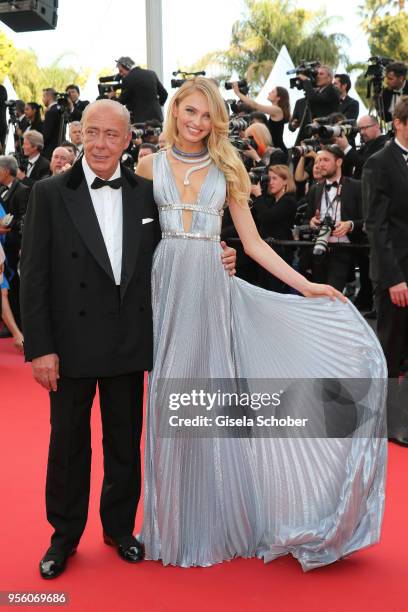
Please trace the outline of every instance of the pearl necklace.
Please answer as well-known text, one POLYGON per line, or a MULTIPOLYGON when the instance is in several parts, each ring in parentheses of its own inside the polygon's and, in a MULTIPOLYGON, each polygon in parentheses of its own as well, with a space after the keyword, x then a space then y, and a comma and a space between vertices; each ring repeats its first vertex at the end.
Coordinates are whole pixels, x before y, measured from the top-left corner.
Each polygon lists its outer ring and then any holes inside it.
POLYGON ((178 149, 173 145, 171 149, 171 153, 174 158, 183 163, 192 164, 199 164, 188 169, 185 175, 183 183, 186 186, 190 185, 190 175, 194 172, 205 168, 211 164, 211 159, 207 148, 202 151, 198 153, 186 153, 178 149))

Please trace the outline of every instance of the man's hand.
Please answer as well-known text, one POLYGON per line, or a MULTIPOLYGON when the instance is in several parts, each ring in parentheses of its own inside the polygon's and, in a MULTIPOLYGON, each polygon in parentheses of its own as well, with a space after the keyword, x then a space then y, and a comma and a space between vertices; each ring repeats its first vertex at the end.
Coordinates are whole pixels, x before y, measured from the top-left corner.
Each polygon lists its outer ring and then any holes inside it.
POLYGON ((309 224, 312 229, 317 229, 319 228, 321 224, 320 217, 320 210, 317 209, 315 213, 315 216, 311 218, 309 224))
POLYGON ((237 82, 232 82, 232 88, 235 94, 240 98, 241 98, 242 94, 239 89, 238 84, 237 82))
POLYGON ((59 358, 57 354, 49 354, 33 359, 32 362, 32 371, 35 380, 48 391, 57 391, 57 381, 59 378, 59 358))
POLYGON ((334 237, 342 237, 344 236, 351 231, 353 225, 351 221, 341 221, 336 223, 335 228, 332 233, 333 238, 334 237))
POLYGON ((1 226, 1 223, 0 226, 0 235, 9 233, 11 230, 11 228, 7 227, 5 227, 1 226))
POLYGON ((23 180, 26 176, 25 172, 23 171, 19 168, 17 171, 17 175, 16 175, 19 180, 23 180))
POLYGON ((228 270, 230 276, 234 276, 236 272, 236 251, 233 247, 228 247, 226 243, 222 240, 221 245, 223 252, 221 255, 221 259, 225 269, 228 270))
POLYGON ((295 76, 297 77, 297 78, 303 81, 308 80, 309 80, 311 79, 307 76, 303 74, 299 74, 295 76))
POLYGON ((406 282, 403 282, 389 288, 390 298, 393 304, 399 307, 408 307, 408 286, 406 282))

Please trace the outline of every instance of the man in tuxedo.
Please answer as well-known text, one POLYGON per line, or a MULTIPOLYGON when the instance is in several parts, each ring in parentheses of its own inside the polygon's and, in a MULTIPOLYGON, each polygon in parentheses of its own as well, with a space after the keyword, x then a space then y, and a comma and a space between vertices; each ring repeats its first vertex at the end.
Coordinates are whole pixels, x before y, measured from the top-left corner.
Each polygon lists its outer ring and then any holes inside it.
POLYGON ((74 144, 77 149, 77 158, 81 154, 83 149, 82 138, 82 132, 81 123, 78 121, 74 121, 69 124, 69 137, 70 141, 74 144))
MULTIPOLYGON (((36 183, 33 188, 26 218, 21 260, 22 308, 26 359, 31 361, 35 379, 50 392, 51 412, 51 432, 46 491, 47 518, 54 528, 50 547, 39 564, 42 578, 55 578, 64 571, 69 556, 75 552, 86 524, 89 496, 91 456, 90 435, 90 411, 98 385, 103 428, 104 474, 100 506, 105 543, 115 546, 121 558, 132 563, 143 560, 143 546, 133 535, 135 515, 140 493, 140 440, 142 417, 144 371, 152 368, 153 340, 152 335, 151 278, 153 252, 160 238, 158 211, 153 199, 152 182, 139 177, 118 163, 131 138, 130 115, 125 107, 112 100, 99 100, 87 106, 82 117, 84 157, 63 174, 36 183)), ((235 262, 228 258, 224 264, 233 266, 235 262)))
POLYGON ((316 87, 313 87, 312 83, 309 77, 303 74, 299 74, 298 77, 303 83, 304 92, 309 105, 312 118, 325 117, 335 112, 339 112, 340 102, 340 98, 338 90, 333 86, 333 71, 327 66, 322 65, 318 68, 316 80, 316 87))
POLYGON ((25 171, 19 170, 18 177, 25 186, 31 188, 35 182, 49 176, 50 174, 50 161, 42 155, 44 144, 43 134, 35 130, 30 130, 24 135, 23 144, 23 150, 25 155, 28 159, 27 164, 27 168, 25 171))
POLYGON ((0 199, 6 213, 13 215, 13 220, 10 232, 6 236, 4 247, 7 259, 7 264, 10 271, 9 283, 10 285, 9 296, 10 306, 15 320, 18 327, 21 328, 20 304, 19 294, 20 286, 18 271, 18 266, 21 244, 22 225, 27 208, 29 194, 29 190, 17 179, 18 165, 16 159, 12 156, 0 156, 0 199))
POLYGON ((68 95, 69 113, 69 121, 81 121, 82 114, 86 107, 90 102, 86 100, 80 100, 80 90, 78 86, 73 84, 67 86, 66 90, 65 90, 68 95))
POLYGON ((408 136, 408 96, 403 96, 394 109, 394 120, 395 138, 380 151, 368 159, 364 167, 362 180, 365 223, 371 249, 370 273, 376 290, 376 301, 378 316, 377 332, 387 361, 390 389, 388 405, 388 435, 390 439, 404 446, 408 446, 408 380, 396 385, 400 374, 402 360, 407 351, 408 339, 408 136))
POLYGON ((337 145, 326 145, 317 154, 316 162, 319 167, 324 182, 313 185, 308 194, 308 207, 306 213, 310 226, 314 229, 319 229, 326 215, 330 215, 335 224, 330 236, 328 244, 328 252, 324 255, 313 255, 312 264, 312 272, 314 282, 331 284, 342 292, 344 288, 354 261, 352 248, 333 246, 339 244, 360 243, 364 241, 361 189, 361 183, 350 178, 342 176, 342 166, 344 154, 337 145))
POLYGON ((339 112, 343 114, 347 119, 353 120, 357 120, 359 113, 359 102, 350 96, 349 97, 348 93, 351 88, 351 81, 349 75, 345 74, 336 74, 333 83, 340 95, 340 99, 339 112))
POLYGON ((358 151, 351 145, 346 136, 336 137, 336 142, 344 152, 345 156, 344 161, 343 168, 347 168, 346 174, 351 176, 356 179, 361 179, 362 172, 364 165, 369 157, 384 147, 387 141, 387 137, 383 135, 377 118, 371 115, 364 115, 358 121, 357 126, 359 130, 362 143, 363 143, 358 151))
POLYGON ((163 121, 162 107, 166 101, 168 94, 154 71, 143 69, 135 65, 134 61, 128 57, 122 57, 117 60, 117 65, 118 71, 122 78, 122 90, 118 101, 127 106, 131 115, 133 123, 141 123, 153 119, 163 121))
POLYGON ((401 96, 408 95, 408 83, 406 79, 408 69, 407 65, 401 62, 391 62, 386 68, 386 74, 385 78, 387 85, 382 94, 382 99, 384 111, 383 119, 388 123, 391 123, 393 118, 393 111, 401 96))
POLYGON ((56 91, 50 87, 43 90, 43 102, 46 108, 46 109, 43 127, 44 145, 44 149, 43 153, 46 158, 50 160, 54 149, 58 146, 60 137, 60 132, 62 117, 56 99, 56 91))

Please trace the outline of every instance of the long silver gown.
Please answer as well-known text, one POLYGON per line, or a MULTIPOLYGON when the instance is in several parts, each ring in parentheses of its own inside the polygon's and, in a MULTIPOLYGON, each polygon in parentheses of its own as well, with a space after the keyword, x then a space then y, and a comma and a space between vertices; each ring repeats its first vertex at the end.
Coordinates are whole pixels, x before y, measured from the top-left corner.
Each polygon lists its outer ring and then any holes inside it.
POLYGON ((171 379, 304 379, 329 378, 386 380, 386 367, 382 352, 374 333, 352 305, 324 298, 312 299, 266 291, 227 274, 220 262, 221 248, 219 242, 221 215, 226 196, 226 179, 215 165, 211 165, 193 209, 192 224, 188 234, 183 229, 183 205, 165 152, 158 152, 153 161, 154 194, 159 210, 163 238, 155 251, 152 276, 154 335, 154 367, 149 377, 145 457, 144 516, 141 538, 145 545, 147 558, 178 566, 207 566, 237 557, 257 556, 267 561, 289 553, 298 559, 305 571, 330 563, 379 539, 383 513, 386 458, 386 439, 383 435, 385 392, 383 385, 373 385, 366 396, 370 416, 355 433, 344 437, 201 437, 196 434, 169 437, 160 435, 161 420, 166 408, 160 402, 159 381, 171 379))

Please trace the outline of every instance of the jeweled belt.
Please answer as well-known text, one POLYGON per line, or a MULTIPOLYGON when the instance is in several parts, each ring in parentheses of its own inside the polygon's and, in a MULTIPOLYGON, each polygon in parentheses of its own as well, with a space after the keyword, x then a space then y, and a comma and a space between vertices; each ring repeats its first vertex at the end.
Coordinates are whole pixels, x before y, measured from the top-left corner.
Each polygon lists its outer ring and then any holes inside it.
POLYGON ((188 210, 195 211, 217 216, 223 216, 225 210, 218 210, 196 205, 192 204, 171 204, 169 205, 158 205, 158 209, 162 211, 165 210, 188 210))
POLYGON ((162 234, 162 238, 165 239, 171 238, 190 239, 203 240, 216 242, 220 242, 221 238, 220 235, 211 235, 200 233, 183 232, 169 231, 163 231, 162 234))

